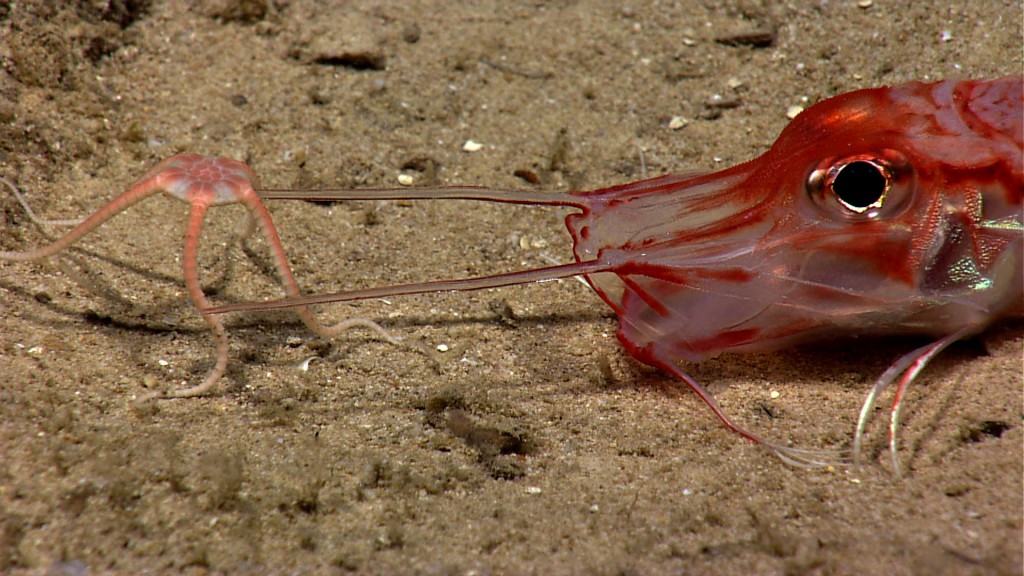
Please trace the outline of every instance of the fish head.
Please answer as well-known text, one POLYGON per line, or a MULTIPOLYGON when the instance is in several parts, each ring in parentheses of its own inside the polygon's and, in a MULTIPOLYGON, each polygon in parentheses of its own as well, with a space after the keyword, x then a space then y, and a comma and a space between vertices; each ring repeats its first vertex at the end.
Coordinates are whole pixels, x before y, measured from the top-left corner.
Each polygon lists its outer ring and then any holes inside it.
POLYGON ((590 283, 616 311, 620 320, 620 338, 628 348, 666 347, 673 358, 699 360, 727 351, 766 351, 823 337, 904 332, 947 334, 971 324, 982 326, 1021 301, 1022 213, 1020 79, 1002 84, 957 83, 915 84, 854 92, 819 103, 800 114, 762 157, 720 172, 701 176, 661 178, 582 194, 587 209, 566 221, 574 236, 576 260, 608 262, 611 272, 589 275, 590 283))

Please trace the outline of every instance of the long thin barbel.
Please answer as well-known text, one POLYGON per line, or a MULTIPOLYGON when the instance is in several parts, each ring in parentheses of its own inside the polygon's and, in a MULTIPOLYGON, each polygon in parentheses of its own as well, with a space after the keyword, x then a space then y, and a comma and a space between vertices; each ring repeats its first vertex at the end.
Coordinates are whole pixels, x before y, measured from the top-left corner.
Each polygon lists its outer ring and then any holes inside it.
POLYGON ((889 367, 877 380, 863 403, 854 436, 853 449, 854 465, 859 466, 864 433, 870 414, 879 394, 900 375, 900 379, 893 400, 890 414, 889 439, 892 464, 894 473, 897 477, 901 476, 901 469, 898 458, 897 445, 897 436, 899 416, 905 391, 909 385, 936 355, 953 343, 976 331, 976 327, 967 327, 937 341, 920 347, 902 356, 889 367))
POLYGON ((584 209, 587 205, 580 195, 567 192, 493 188, 473 186, 446 186, 438 187, 382 188, 350 189, 301 190, 291 189, 261 189, 257 191, 261 199, 272 200, 342 201, 347 200, 357 201, 380 200, 474 200, 533 205, 568 206, 584 209))
POLYGON ((205 315, 216 315, 235 312, 247 312, 273 310, 320 304, 333 303, 395 296, 442 292, 468 291, 546 281, 575 276, 614 271, 614 266, 600 261, 572 263, 516 272, 495 275, 451 280, 441 280, 344 291, 333 293, 222 305, 206 308, 201 312, 205 315))
MULTIPOLYGON (((271 310, 384 297, 437 292, 449 292, 486 289, 551 280, 612 270, 612 265, 597 261, 571 263, 536 269, 481 277, 451 280, 441 280, 297 297, 292 297, 249 303, 239 303, 210 307, 203 310, 204 315, 271 310)), ((580 193, 495 188, 472 186, 444 186, 440 187, 342 189, 305 190, 297 189, 258 189, 257 194, 263 200, 350 201, 393 200, 470 200, 516 204, 571 207, 587 210, 589 205, 580 193)))
POLYGON ((849 450, 826 450, 800 449, 769 441, 733 421, 723 410, 710 392, 694 378, 682 370, 672 361, 663 348, 655 346, 644 351, 642 361, 660 369, 684 382, 712 411, 727 428, 745 438, 763 446, 783 461, 793 466, 807 468, 824 467, 843 464, 848 460, 849 450))

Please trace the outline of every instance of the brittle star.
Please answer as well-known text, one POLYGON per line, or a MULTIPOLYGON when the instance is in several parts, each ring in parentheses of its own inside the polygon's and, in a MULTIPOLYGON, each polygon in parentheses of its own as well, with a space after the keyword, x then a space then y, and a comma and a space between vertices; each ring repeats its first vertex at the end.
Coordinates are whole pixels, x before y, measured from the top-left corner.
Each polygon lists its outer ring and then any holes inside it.
MULTIPOLYGON (((257 194, 258 182, 256 174, 245 164, 232 159, 191 154, 181 154, 169 158, 156 165, 124 192, 84 220, 43 221, 36 216, 15 186, 5 181, 34 222, 46 225, 78 225, 49 245, 29 251, 0 251, 0 260, 15 261, 34 261, 54 255, 67 248, 116 215, 137 203, 158 193, 189 203, 191 207, 184 238, 183 259, 183 276, 190 299, 201 312, 211 306, 202 290, 198 277, 198 260, 199 240, 206 213, 210 207, 238 203, 247 208, 249 219, 243 237, 250 235, 258 227, 268 242, 278 274, 288 297, 297 297, 301 294, 269 212, 257 194)), ((218 316, 202 315, 213 332, 216 349, 216 364, 201 384, 179 390, 152 393, 140 398, 140 402, 155 398, 181 398, 201 395, 211 390, 227 371, 229 346, 224 325, 218 316)), ((390 343, 400 344, 399 340, 391 336, 377 322, 364 318, 350 318, 332 326, 324 326, 314 318, 307 307, 298 307, 296 311, 305 325, 321 337, 330 338, 354 327, 368 328, 390 343)))

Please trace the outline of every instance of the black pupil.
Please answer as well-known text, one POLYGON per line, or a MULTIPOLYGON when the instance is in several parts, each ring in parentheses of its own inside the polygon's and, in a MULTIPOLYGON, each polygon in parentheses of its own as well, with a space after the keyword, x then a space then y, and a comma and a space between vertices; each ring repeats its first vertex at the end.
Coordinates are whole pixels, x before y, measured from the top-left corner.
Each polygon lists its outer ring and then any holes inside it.
POLYGON ((848 206, 857 209, 867 208, 877 203, 886 191, 886 178, 879 167, 867 161, 855 161, 843 167, 833 180, 832 188, 838 199, 848 206))

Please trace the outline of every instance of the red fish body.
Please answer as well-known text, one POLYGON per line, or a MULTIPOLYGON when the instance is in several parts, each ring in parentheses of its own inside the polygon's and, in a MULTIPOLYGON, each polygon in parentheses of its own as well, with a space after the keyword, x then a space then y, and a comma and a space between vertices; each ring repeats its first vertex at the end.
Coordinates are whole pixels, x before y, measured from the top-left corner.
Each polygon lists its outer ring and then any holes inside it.
POLYGON ((980 331, 996 319, 1024 312, 1024 78, 1010 77, 992 80, 915 83, 852 92, 818 103, 800 114, 762 157, 720 172, 699 176, 670 175, 595 191, 549 192, 462 187, 393 190, 261 191, 263 199, 375 200, 382 199, 465 199, 575 207, 581 211, 565 218, 574 240, 575 263, 480 278, 438 281, 212 308, 205 313, 268 309, 416 293, 488 288, 582 274, 619 316, 618 338, 632 357, 683 379, 735 432, 764 445, 789 462, 806 465, 826 464, 834 454, 799 450, 769 443, 731 421, 702 386, 679 368, 678 360, 698 361, 726 352, 765 352, 824 338, 855 335, 914 333, 931 335, 939 339, 900 358, 877 380, 862 410, 852 452, 857 455, 866 418, 880 390, 898 379, 891 419, 891 441, 895 469, 896 430, 901 394, 929 360, 954 341, 980 331))
POLYGON ((998 317, 1021 312, 1023 280, 1024 102, 1020 77, 992 81, 920 83, 852 92, 812 106, 791 123, 764 156, 725 171, 694 178, 671 176, 584 194, 585 212, 568 217, 578 261, 606 261, 614 273, 591 276, 593 286, 620 315, 620 338, 626 347, 646 356, 648 347, 667 359, 699 360, 725 352, 767 351, 826 336, 910 332, 945 336, 972 325, 978 332, 998 317), (883 177, 886 189, 876 206, 848 208, 828 188, 842 170, 854 164, 883 177))

